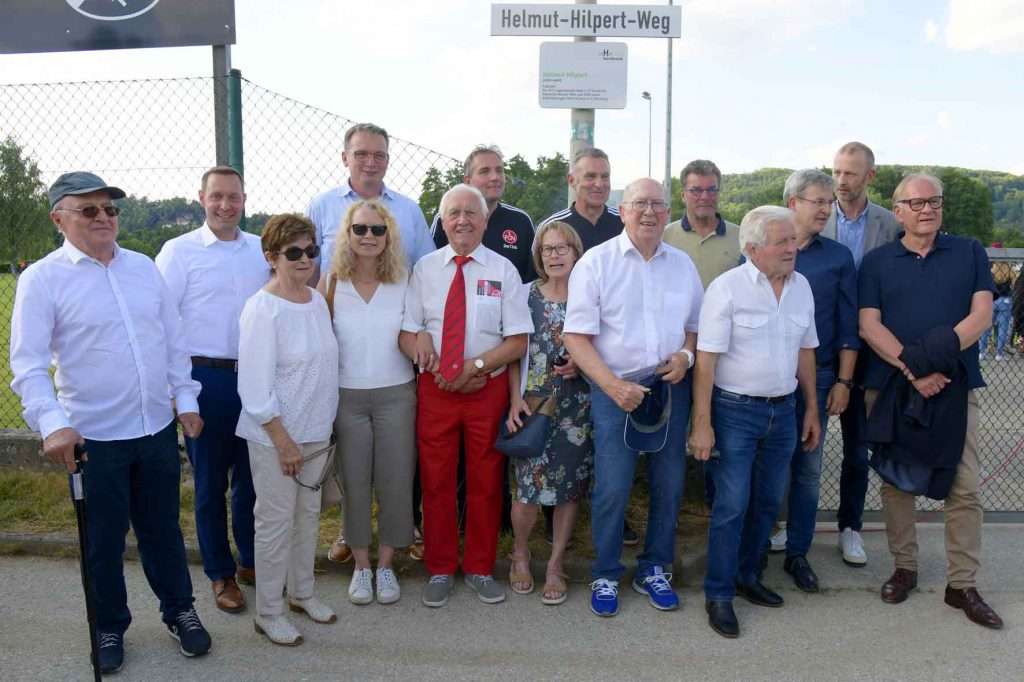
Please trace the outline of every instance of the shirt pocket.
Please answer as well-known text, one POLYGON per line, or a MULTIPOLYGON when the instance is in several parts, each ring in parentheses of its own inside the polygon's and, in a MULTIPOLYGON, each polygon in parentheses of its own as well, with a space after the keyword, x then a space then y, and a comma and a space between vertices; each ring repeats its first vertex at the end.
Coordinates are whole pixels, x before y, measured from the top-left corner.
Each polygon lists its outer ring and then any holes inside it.
POLYGON ((743 353, 762 358, 770 358, 771 344, 769 335, 774 333, 772 322, 775 316, 769 313, 739 312, 734 315, 734 332, 733 347, 743 353))
POLYGON ((690 315, 691 305, 691 298, 687 295, 675 293, 665 293, 662 307, 664 330, 663 337, 669 347, 661 350, 667 353, 677 352, 682 348, 685 337, 685 328, 686 322, 690 315))
POLYGON ((476 331, 486 334, 501 335, 502 299, 496 296, 477 295, 475 301, 475 327, 476 331))
POLYGON ((799 344, 802 340, 813 320, 811 315, 804 312, 798 313, 789 313, 785 315, 785 329, 787 338, 792 340, 799 344))

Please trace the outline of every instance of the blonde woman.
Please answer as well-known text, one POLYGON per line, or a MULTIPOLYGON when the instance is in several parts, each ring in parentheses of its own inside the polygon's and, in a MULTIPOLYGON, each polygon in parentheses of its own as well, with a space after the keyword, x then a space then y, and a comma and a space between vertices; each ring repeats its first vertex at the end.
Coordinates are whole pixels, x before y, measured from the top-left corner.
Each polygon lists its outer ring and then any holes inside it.
POLYGON ((403 267, 401 237, 394 218, 383 204, 376 200, 360 200, 351 205, 344 216, 329 271, 322 276, 319 286, 330 304, 339 352, 339 405, 335 424, 340 472, 345 491, 342 504, 346 540, 356 563, 347 593, 354 604, 392 603, 400 599, 400 587, 392 566, 395 548, 408 546, 413 540, 412 488, 416 459, 415 436, 416 393, 412 363, 398 345, 408 275, 403 267), (378 561, 375 584, 369 558, 372 537, 371 506, 375 495, 378 503, 378 561))

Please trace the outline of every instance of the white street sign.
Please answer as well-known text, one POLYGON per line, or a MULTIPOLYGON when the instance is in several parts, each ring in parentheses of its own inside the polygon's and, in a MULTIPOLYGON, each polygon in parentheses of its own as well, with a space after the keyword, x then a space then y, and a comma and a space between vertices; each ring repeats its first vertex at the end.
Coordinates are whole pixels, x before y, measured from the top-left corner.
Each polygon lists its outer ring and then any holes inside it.
POLYGON ((660 5, 590 5, 570 4, 564 5, 542 4, 491 4, 491 36, 561 36, 677 38, 681 36, 681 7, 660 5))
POLYGON ((602 42, 544 42, 540 48, 539 100, 541 108, 616 109, 623 109, 626 105, 627 64, 627 47, 626 43, 602 42))

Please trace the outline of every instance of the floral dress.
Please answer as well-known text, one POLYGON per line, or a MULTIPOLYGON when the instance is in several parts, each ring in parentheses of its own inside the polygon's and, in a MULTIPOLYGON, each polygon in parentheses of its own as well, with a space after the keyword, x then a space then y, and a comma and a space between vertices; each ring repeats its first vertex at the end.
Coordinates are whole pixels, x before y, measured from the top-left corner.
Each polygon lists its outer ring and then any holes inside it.
MULTIPOLYGON (((587 493, 593 464, 593 450, 590 419, 590 390, 586 380, 578 377, 562 381, 549 435, 542 455, 534 458, 515 460, 515 473, 518 493, 517 498, 519 502, 551 506, 578 500, 587 493)), ((566 304, 547 300, 540 291, 540 281, 536 280, 530 285, 529 306, 535 330, 529 342, 529 365, 526 383, 526 396, 550 396, 554 388, 553 361, 561 351, 566 304)))

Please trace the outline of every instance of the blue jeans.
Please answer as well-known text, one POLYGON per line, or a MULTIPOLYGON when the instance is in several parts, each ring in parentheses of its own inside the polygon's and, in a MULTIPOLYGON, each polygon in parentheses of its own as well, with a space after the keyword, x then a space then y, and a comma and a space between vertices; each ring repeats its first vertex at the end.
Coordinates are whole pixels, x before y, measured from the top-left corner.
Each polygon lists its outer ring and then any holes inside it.
POLYGON ((239 555, 239 563, 246 568, 254 567, 254 514, 255 496, 246 441, 234 435, 241 407, 237 389, 237 374, 231 370, 211 367, 194 367, 192 377, 203 385, 199 398, 199 409, 205 425, 199 439, 186 439, 186 448, 195 479, 195 514, 198 539, 205 573, 211 581, 235 576, 236 566, 228 540, 225 494, 228 489, 230 475, 232 532, 239 555))
POLYGON ((840 416, 843 446, 843 456, 840 475, 840 500, 837 515, 838 530, 849 528, 859 532, 862 528, 862 521, 869 478, 868 449, 863 437, 866 427, 866 418, 864 398, 864 389, 860 386, 856 386, 851 390, 847 408, 840 416))
POLYGON ((716 491, 709 529, 708 562, 704 585, 706 600, 731 601, 735 595, 735 583, 747 585, 757 582, 761 558, 780 507, 788 476, 790 460, 797 442, 795 396, 789 395, 776 404, 724 392, 715 387, 712 398, 712 419, 716 442, 717 456, 709 460, 716 491))
MULTIPOLYGON (((591 507, 592 519, 592 538, 596 556, 591 568, 592 579, 620 580, 626 568, 621 562, 625 510, 629 500, 639 451, 626 448, 623 437, 627 414, 595 384, 591 393, 591 414, 595 452, 591 507)), ((685 470, 685 447, 691 400, 691 382, 688 374, 684 380, 670 387, 672 406, 666 445, 659 453, 646 453, 648 483, 650 488, 648 516, 643 553, 638 556, 638 572, 644 572, 657 565, 670 572, 674 557, 676 527, 682 499, 685 470)))
POLYGON ((835 375, 833 367, 818 367, 816 375, 816 389, 821 431, 821 438, 818 445, 813 451, 807 452, 799 441, 799 434, 802 429, 805 407, 802 392, 798 389, 796 393, 796 427, 798 431, 798 440, 791 459, 787 516, 787 556, 804 556, 808 553, 813 539, 819 498, 822 455, 828 420, 826 402, 830 391, 835 382, 835 375))
POLYGON ((171 623, 179 612, 191 608, 193 601, 192 587, 179 520, 180 486, 180 470, 175 423, 171 423, 155 435, 113 442, 86 440, 87 462, 83 464, 83 478, 86 497, 89 547, 88 555, 96 612, 98 631, 106 633, 124 633, 131 621, 123 570, 125 539, 130 524, 136 536, 142 565, 149 585, 158 598, 164 622, 171 623))
MULTIPOLYGON (((996 330, 996 347, 995 351, 998 356, 1002 354, 1009 340, 1012 317, 1012 301, 1010 297, 1000 297, 993 302, 993 326, 996 330)), ((980 340, 979 351, 983 354, 988 351, 990 335, 993 327, 989 327, 982 335, 980 340)))

